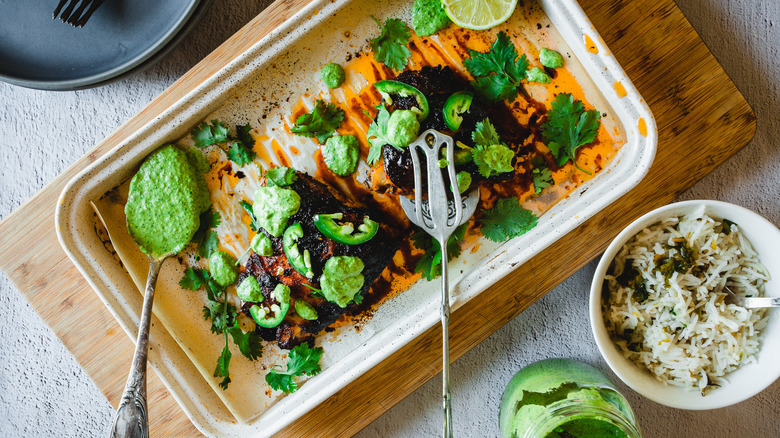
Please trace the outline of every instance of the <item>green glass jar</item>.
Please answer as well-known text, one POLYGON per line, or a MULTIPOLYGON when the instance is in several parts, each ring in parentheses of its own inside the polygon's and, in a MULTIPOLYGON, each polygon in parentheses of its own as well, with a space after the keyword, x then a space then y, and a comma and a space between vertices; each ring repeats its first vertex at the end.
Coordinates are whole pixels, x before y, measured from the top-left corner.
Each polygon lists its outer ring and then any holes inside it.
POLYGON ((507 438, 642 438, 633 412, 625 399, 614 387, 604 374, 589 365, 567 359, 548 359, 531 364, 519 371, 510 381, 503 395, 499 411, 499 425, 502 436, 507 438))

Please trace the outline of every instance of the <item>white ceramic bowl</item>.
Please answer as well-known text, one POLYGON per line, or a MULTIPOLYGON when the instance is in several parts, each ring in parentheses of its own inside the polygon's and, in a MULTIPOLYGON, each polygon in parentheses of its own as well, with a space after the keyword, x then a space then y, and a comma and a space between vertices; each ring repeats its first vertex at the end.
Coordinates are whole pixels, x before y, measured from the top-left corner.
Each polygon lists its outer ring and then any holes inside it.
POLYGON ((616 237, 606 250, 597 267, 591 287, 590 300, 590 318, 592 331, 601 354, 611 368, 624 383, 640 394, 655 402, 675 408, 695 410, 713 409, 728 406, 750 398, 769 386, 780 377, 780 335, 780 310, 769 309, 769 322, 761 336, 761 349, 757 357, 757 363, 742 366, 725 377, 728 383, 712 390, 704 397, 695 389, 689 390, 660 382, 649 372, 623 356, 608 334, 602 316, 602 290, 604 277, 611 262, 622 246, 639 231, 668 217, 685 215, 704 205, 706 215, 719 219, 726 218, 738 224, 744 235, 748 238, 772 277, 766 288, 767 295, 780 296, 780 230, 770 222, 757 214, 740 206, 717 201, 696 200, 670 204, 650 212, 633 222, 616 237))

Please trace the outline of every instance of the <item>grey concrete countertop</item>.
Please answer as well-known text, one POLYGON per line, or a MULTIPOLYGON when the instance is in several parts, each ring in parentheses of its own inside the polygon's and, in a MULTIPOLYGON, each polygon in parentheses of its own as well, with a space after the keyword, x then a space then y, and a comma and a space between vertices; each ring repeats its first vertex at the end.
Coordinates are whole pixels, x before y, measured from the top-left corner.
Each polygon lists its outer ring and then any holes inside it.
MULTIPOLYGON (((780 436, 780 381, 751 399, 728 408, 711 411, 682 411, 655 404, 622 385, 600 356, 591 335, 587 315, 587 299, 590 280, 595 269, 595 260, 452 365, 455 426, 457 436, 480 437, 498 436, 497 413, 502 390, 515 372, 535 360, 552 357, 571 357, 602 369, 626 396, 637 413, 645 437, 761 437, 780 436)), ((48 92, 31 90, 0 83, 0 218, 6 216, 139 110, 271 2, 267 1, 229 0, 215 2, 193 33, 163 61, 144 72, 101 88, 74 92, 48 92)), ((776 0, 677 0, 681 8, 752 106, 758 119, 758 131, 752 143, 688 191, 680 199, 715 199, 743 205, 780 226, 780 149, 776 143, 780 129, 780 68, 780 3, 776 0)), ((4 276, 0 276, 0 435, 4 437, 28 436, 89 437, 103 436, 113 414, 111 406, 65 348, 4 276)), ((359 437, 390 437, 435 436, 440 435, 439 378, 434 378, 362 431, 359 437)))

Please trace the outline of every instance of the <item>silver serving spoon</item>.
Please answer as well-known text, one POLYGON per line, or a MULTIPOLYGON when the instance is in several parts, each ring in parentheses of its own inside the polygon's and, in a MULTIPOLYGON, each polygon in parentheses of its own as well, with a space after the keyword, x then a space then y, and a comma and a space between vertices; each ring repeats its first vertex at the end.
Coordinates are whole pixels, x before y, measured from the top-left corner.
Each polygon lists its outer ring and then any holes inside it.
MULTIPOLYGON (((121 400, 114 417, 110 438, 145 438, 149 437, 146 392, 146 377, 149 333, 155 289, 159 272, 163 262, 176 252, 171 252, 158 256, 148 255, 149 267, 141 316, 139 325, 135 351, 130 371, 121 400)), ((135 236, 131 235, 135 241, 135 236)))
POLYGON ((454 142, 452 138, 437 131, 430 129, 421 134, 409 147, 413 161, 415 184, 415 201, 401 196, 400 203, 408 218, 438 241, 441 249, 442 289, 441 318, 443 346, 443 409, 445 418, 443 436, 448 438, 453 437, 449 362, 449 325, 450 309, 447 258, 447 241, 458 226, 468 221, 475 211, 479 198, 478 187, 463 196, 459 193, 454 165, 454 142), (427 166, 427 180, 428 198, 423 200, 422 192, 420 159, 418 155, 418 149, 425 154, 427 166), (446 148, 447 164, 446 168, 450 184, 446 186, 439 163, 441 147, 446 148))
POLYGON ((780 297, 745 297, 735 294, 728 286, 724 286, 723 290, 726 294, 725 302, 728 304, 733 304, 747 309, 752 308, 780 307, 780 297))

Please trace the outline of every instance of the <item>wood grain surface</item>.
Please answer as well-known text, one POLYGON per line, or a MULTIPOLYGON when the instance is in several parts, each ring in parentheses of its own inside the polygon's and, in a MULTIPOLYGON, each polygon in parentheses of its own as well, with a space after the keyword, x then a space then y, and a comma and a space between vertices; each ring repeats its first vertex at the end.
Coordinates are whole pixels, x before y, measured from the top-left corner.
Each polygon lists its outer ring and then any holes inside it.
MULTIPOLYGON (((647 177, 632 191, 490 288, 471 304, 451 314, 451 352, 454 361, 602 252, 609 242, 625 225, 645 212, 669 202, 747 144, 755 133, 755 119, 752 110, 672 0, 580 0, 580 4, 652 109, 659 127, 659 145, 655 161, 647 177)), ((114 406, 118 403, 132 356, 133 344, 60 248, 54 227, 54 212, 60 192, 70 178, 129 136, 312 0, 278 0, 198 64, 150 104, 0 223, 0 267, 76 358, 114 406)), ((283 431, 282 436, 351 436, 440 371, 440 329, 436 326, 348 386, 283 431)), ((151 436, 200 436, 153 371, 148 378, 151 436)))

